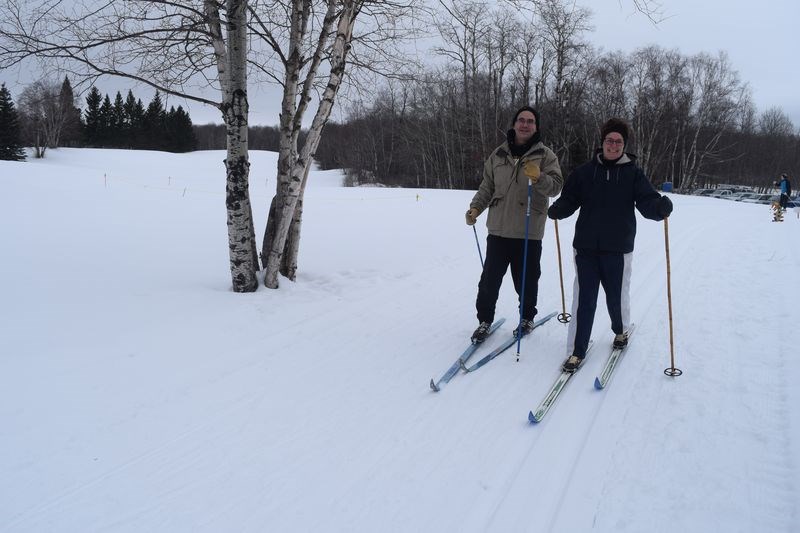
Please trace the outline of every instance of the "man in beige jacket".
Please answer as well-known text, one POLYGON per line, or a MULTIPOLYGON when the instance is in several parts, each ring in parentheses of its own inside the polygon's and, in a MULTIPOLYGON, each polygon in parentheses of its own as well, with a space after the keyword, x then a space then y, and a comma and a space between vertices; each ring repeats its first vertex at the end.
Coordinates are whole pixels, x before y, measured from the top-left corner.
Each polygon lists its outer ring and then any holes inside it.
MULTIPOLYGON (((541 142, 539 113, 531 107, 525 105, 515 113, 511 128, 507 134, 507 141, 494 150, 485 162, 483 180, 466 213, 466 224, 474 225, 479 215, 488 208, 487 224, 488 232, 485 261, 478 287, 476 306, 479 325, 470 339, 477 345, 487 337, 494 318, 496 304, 503 278, 510 264, 514 286, 520 298, 522 335, 528 334, 532 329, 536 308, 542 244, 549 202, 548 197, 556 197, 562 188, 563 180, 559 163, 554 153, 541 142), (529 179, 532 185, 524 298, 521 293, 522 289, 529 179)), ((520 334, 515 328, 514 335, 520 334)))

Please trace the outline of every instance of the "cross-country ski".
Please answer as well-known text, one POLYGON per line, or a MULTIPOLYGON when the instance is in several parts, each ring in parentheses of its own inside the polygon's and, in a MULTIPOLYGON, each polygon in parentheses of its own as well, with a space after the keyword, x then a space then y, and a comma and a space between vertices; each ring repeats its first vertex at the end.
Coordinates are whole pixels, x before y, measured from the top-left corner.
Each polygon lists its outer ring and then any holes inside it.
MULTIPOLYGON (((430 380, 430 388, 435 392, 439 392, 455 375, 464 363, 466 363, 479 347, 481 345, 476 343, 471 343, 466 349, 444 374, 438 381, 430 380)), ((500 318, 491 325, 487 337, 491 335, 495 331, 505 322, 505 318, 500 318)))
MULTIPOLYGON (((575 371, 568 371, 562 370, 543 399, 534 411, 529 411, 528 418, 531 423, 539 423, 545 416, 561 394, 569 381, 573 378, 580 368, 580 365, 575 371)), ((587 357, 594 343, 590 341, 587 351, 587 357)))
POLYGON ((600 373, 595 379, 594 385, 597 390, 602 389, 609 383, 614 371, 619 363, 631 342, 631 338, 634 332, 635 324, 631 324, 629 328, 625 333, 627 343, 622 348, 613 347, 600 373))
MULTIPOLYGON (((478 361, 473 365, 469 367, 466 366, 465 362, 461 362, 461 367, 464 372, 473 372, 482 367, 517 343, 517 337, 512 334, 499 346, 478 361)), ((533 329, 534 330, 556 316, 557 312, 553 312, 534 322, 533 329)), ((523 337, 523 341, 530 335, 530 334, 523 337)))

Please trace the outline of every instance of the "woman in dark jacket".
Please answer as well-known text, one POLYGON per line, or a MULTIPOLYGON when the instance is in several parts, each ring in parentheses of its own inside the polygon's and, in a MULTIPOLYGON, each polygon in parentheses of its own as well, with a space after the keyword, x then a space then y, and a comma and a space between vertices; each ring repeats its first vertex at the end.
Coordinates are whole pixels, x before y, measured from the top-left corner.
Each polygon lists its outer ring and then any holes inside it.
POLYGON ((560 196, 547 211, 551 219, 565 219, 580 209, 573 242, 576 273, 573 295, 572 314, 574 318, 569 327, 567 352, 569 356, 564 365, 564 370, 573 372, 581 365, 588 349, 597 303, 599 287, 602 283, 615 337, 613 347, 624 347, 627 343, 627 333, 630 322, 630 269, 636 231, 636 219, 634 207, 646 218, 658 221, 668 217, 672 210, 672 204, 669 198, 656 192, 643 172, 635 163, 635 156, 624 151, 630 136, 630 128, 622 119, 611 118, 601 128, 602 147, 593 159, 576 169, 567 179, 560 196))

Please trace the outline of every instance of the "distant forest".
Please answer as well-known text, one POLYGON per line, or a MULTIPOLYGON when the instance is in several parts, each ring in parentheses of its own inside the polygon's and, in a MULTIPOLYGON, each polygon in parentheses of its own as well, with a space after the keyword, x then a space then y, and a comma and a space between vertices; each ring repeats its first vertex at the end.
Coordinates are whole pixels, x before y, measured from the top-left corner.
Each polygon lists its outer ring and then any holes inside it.
POLYGON ((44 157, 47 149, 61 146, 70 147, 118 148, 158 150, 174 152, 187 152, 195 149, 197 144, 191 120, 188 114, 181 106, 165 109, 160 93, 156 92, 147 106, 129 90, 125 99, 119 91, 112 100, 108 94, 104 95, 94 86, 89 90, 81 109, 72 88, 69 78, 65 77, 61 84, 41 81, 35 82, 24 89, 15 105, 8 90, 3 86, 3 100, 0 104, 4 111, 0 116, 0 122, 14 123, 13 129, 16 143, 34 148, 34 157, 44 157))
MULTIPOLYGON (((190 116, 181 106, 165 108, 160 93, 156 92, 147 106, 129 90, 125 98, 118 91, 113 99, 92 86, 82 103, 74 95, 68 76, 60 86, 45 82, 37 82, 25 88, 19 98, 19 106, 15 105, 9 91, 4 86, 0 110, 0 125, 6 133, 13 129, 15 145, 33 147, 36 157, 43 157, 47 149, 61 146, 158 150, 172 152, 186 152, 196 150, 226 149, 225 128, 220 124, 193 125, 190 116)), ((279 140, 278 127, 250 126, 249 131, 249 149, 277 151, 279 140)), ((11 136, 5 135, 0 141, 9 145, 11 136)))
MULTIPOLYGON (((542 138, 558 155, 565 175, 590 158, 600 146, 599 125, 614 115, 630 121, 634 133, 627 150, 637 155, 637 161, 656 186, 672 181, 676 189, 692 189, 725 183, 769 188, 781 173, 792 175, 800 168, 800 142, 795 125, 779 107, 757 112, 750 99, 749 90, 732 68, 724 54, 687 56, 653 46, 625 54, 619 52, 597 55, 586 47, 565 49, 570 58, 561 69, 553 67, 548 76, 528 79, 513 53, 506 63, 490 61, 489 50, 479 64, 465 63, 463 69, 444 68, 423 73, 415 80, 393 80, 377 92, 372 104, 353 107, 342 124, 328 124, 316 157, 324 168, 346 168, 352 182, 418 187, 475 189, 481 181, 484 158, 503 141, 514 111, 526 103, 540 110, 542 138)), ((489 40, 486 46, 495 50, 502 45, 489 40)), ((472 54, 456 54, 469 59, 472 54)))
MULTIPOLYGON (((653 46, 625 54, 617 52, 597 56, 589 46, 566 48, 563 66, 543 65, 541 72, 525 71, 516 54, 501 62, 489 60, 500 45, 490 39, 474 52, 487 54, 480 63, 462 62, 460 69, 427 70, 414 79, 391 80, 375 91, 372 102, 351 103, 345 121, 328 123, 314 159, 325 169, 344 168, 350 184, 377 184, 406 187, 475 189, 480 183, 484 158, 503 141, 515 108, 527 103, 540 110, 543 141, 558 154, 565 175, 592 156, 599 144, 598 127, 608 116, 627 118, 635 132, 628 147, 655 186, 670 180, 679 191, 724 183, 766 188, 783 172, 792 176, 800 166, 800 138, 793 123, 779 107, 757 113, 746 88, 724 54, 687 56, 653 46)), ((224 125, 194 125, 182 106, 166 108, 158 91, 146 106, 132 91, 111 97, 92 86, 80 108, 67 77, 60 86, 39 81, 24 89, 16 109, 5 86, 0 100, 1 158, 20 159, 20 146, 33 146, 35 157, 43 157, 46 149, 61 146, 161 150, 175 152, 226 148, 224 125)), ((278 127, 250 126, 249 149, 279 151, 278 127)))

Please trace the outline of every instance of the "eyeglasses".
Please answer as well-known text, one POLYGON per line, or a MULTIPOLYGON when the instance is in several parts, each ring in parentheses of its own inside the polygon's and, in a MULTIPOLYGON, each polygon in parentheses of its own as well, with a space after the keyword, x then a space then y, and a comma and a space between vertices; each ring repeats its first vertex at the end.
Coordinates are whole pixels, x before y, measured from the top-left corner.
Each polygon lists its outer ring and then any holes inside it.
POLYGON ((526 124, 531 125, 535 125, 537 120, 533 119, 526 119, 522 117, 518 117, 520 118, 517 118, 516 122, 523 125, 526 124))
POLYGON ((614 145, 624 145, 624 140, 622 139, 617 140, 615 139, 608 138, 604 140, 604 144, 611 146, 614 145))

